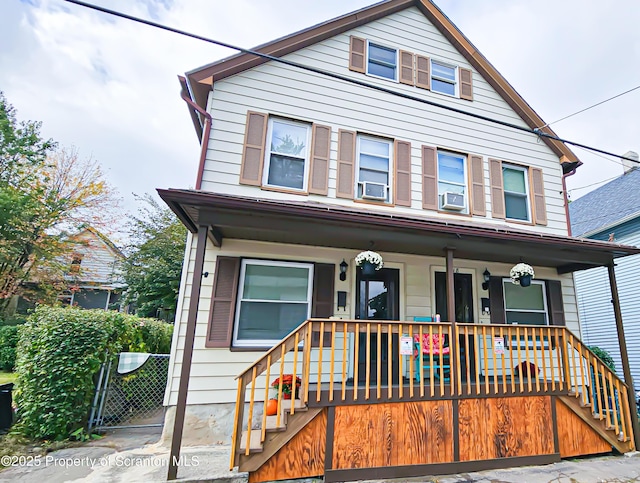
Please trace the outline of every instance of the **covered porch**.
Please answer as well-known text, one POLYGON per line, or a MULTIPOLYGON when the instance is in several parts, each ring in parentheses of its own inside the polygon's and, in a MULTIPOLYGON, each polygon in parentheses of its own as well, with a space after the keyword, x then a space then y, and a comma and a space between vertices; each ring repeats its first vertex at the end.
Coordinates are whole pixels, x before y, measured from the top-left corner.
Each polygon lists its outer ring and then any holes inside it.
MULTIPOLYGON (((605 441, 605 447, 631 448, 638 433, 629 381, 618 380, 561 322, 564 309, 550 300, 547 325, 505 325, 504 309, 492 307, 484 319, 461 317, 456 301, 456 269, 464 261, 513 264, 523 260, 558 276, 593 266, 610 266, 612 298, 618 300, 612 270, 614 258, 640 252, 637 248, 508 228, 504 224, 478 223, 433 217, 417 217, 382 211, 325 204, 270 201, 182 190, 166 190, 159 193, 198 239, 171 454, 179 453, 204 258, 207 242, 222 250, 226 240, 248 240, 340 249, 367 249, 373 241, 376 251, 440 258, 442 262, 445 313, 442 322, 421 320, 406 312, 389 313, 385 320, 333 319, 333 302, 324 313, 317 313, 269 351, 239 377, 232 464, 253 472, 252 482, 324 474, 326 478, 344 479, 346 474, 333 471, 357 471, 346 476, 384 475, 384 467, 395 467, 394 475, 425 474, 425 465, 470 462, 501 465, 520 464, 510 458, 554 458, 574 454, 561 443, 563 431, 574 436, 582 423, 599 434, 592 424, 600 424, 602 434, 592 441, 597 450, 598 441, 605 441), (262 410, 272 380, 287 373, 301 377, 300 397, 288 401, 279 393, 277 414, 267 417, 262 410), (322 455, 307 460, 307 470, 293 469, 284 476, 259 472, 284 467, 277 458, 292 458, 286 447, 300 445, 294 452, 319 444, 315 435, 324 433, 322 455), (373 432, 382 439, 376 444, 374 434, 335 438, 343 423, 357 429, 357 421, 379 421, 388 421, 373 432), (484 450, 473 438, 483 430, 468 425, 496 416, 494 429, 483 436, 484 450), (397 438, 410 432, 398 429, 401 422, 416 430, 413 444, 397 438), (568 425, 561 430, 556 417, 567 409, 581 424, 567 415, 568 425), (435 335, 449 347, 448 353, 433 350, 435 335), (406 459, 411 447, 420 448, 420 457, 406 459), (368 438, 368 452, 353 445, 368 438), (523 435, 538 430, 536 443, 523 435), (498 414, 511 414, 506 421, 498 414), (433 437, 447 440, 440 445, 433 437), (348 463, 348 455, 359 455, 348 463)), ((489 281, 489 303, 503 293, 501 280, 489 281)), ((333 283, 328 289, 333 301, 333 283)))

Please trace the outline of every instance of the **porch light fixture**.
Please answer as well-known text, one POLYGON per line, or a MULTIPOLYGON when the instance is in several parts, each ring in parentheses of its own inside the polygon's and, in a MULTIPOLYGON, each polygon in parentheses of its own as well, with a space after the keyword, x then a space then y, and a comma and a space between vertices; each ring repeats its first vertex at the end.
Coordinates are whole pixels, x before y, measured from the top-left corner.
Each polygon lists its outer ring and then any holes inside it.
POLYGON ((482 284, 482 289, 484 290, 488 290, 491 274, 486 267, 485 270, 482 275, 483 275, 483 279, 484 281, 482 284))
POLYGON ((339 277, 341 281, 345 281, 346 279, 346 272, 348 268, 348 265, 344 258, 343 260, 339 265, 340 274, 339 277))

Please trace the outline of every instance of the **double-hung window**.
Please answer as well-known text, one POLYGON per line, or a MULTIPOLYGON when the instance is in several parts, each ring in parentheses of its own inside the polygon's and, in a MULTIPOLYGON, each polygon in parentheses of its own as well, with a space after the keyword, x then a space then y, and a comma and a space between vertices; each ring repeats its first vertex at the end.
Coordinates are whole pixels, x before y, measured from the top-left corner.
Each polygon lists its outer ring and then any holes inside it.
POLYGON ((391 201, 391 177, 393 141, 363 136, 358 136, 357 141, 357 187, 356 185, 357 198, 384 201, 391 201))
POLYGON ((467 191, 467 158, 465 155, 443 151, 438 151, 437 158, 438 186, 439 209, 450 210, 466 213, 468 213, 467 191))
POLYGON ((503 163, 502 166, 503 184, 506 215, 507 219, 530 221, 528 194, 528 172, 527 168, 503 163))
POLYGON ((511 279, 503 279, 504 297, 504 301, 506 316, 506 323, 511 324, 534 325, 548 325, 545 285, 543 281, 532 281, 530 286, 524 287, 512 283, 511 279))
POLYGON ((263 185, 305 191, 307 186, 310 138, 311 132, 310 125, 298 122, 270 117, 268 124, 266 154, 263 185))
POLYGON ((367 74, 368 74, 392 80, 397 80, 397 71, 398 55, 397 50, 391 48, 368 42, 367 57, 367 74))
POLYGON ((431 60, 431 91, 453 96, 456 96, 456 75, 457 67, 449 65, 437 61, 431 60))
POLYGON ((234 346, 256 346, 263 347, 273 345, 310 317, 311 309, 313 264, 246 259, 242 261, 238 293, 234 334, 234 346))

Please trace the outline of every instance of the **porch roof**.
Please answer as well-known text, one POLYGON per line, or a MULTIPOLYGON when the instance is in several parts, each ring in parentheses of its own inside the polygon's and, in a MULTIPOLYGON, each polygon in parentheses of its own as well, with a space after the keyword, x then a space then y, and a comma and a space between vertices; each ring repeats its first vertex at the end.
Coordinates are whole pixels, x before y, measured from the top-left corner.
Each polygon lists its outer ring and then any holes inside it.
POLYGON ((595 240, 547 234, 515 229, 498 224, 458 221, 426 216, 420 216, 372 209, 371 205, 363 204, 355 208, 326 203, 271 200, 190 190, 170 189, 158 189, 158 193, 191 232, 196 232, 199 225, 210 226, 209 236, 215 246, 221 246, 224 238, 252 240, 351 249, 367 249, 373 241, 375 251, 403 253, 430 256, 443 256, 445 248, 454 248, 456 258, 493 262, 516 263, 523 259, 529 264, 556 268, 560 274, 609 264, 616 258, 640 253, 640 248, 595 240))

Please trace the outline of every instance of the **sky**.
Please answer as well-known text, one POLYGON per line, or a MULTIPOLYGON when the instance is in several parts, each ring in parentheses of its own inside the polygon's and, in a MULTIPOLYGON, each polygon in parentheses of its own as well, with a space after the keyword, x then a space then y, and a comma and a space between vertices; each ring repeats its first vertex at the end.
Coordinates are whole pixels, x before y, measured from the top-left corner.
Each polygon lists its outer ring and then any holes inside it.
MULTIPOLYGON (((132 194, 155 193, 156 188, 194 188, 200 147, 186 107, 181 98, 177 76, 236 52, 100 13, 59 0, 0 0, 0 89, 18 112, 18 119, 42 121, 42 134, 97 160, 123 199, 121 225, 112 229, 126 231, 126 213, 135 213, 138 205, 132 194)), ((640 0, 618 0, 614 3, 595 0, 434 0, 445 13, 560 137, 622 155, 631 149, 640 153, 640 89, 566 120, 554 123, 563 117, 640 85, 640 0)), ((89 0, 95 4, 243 47, 252 47, 372 4, 367 0, 89 0)), ((624 173, 619 159, 590 154, 578 148, 571 148, 585 164, 567 181, 571 199, 576 199, 604 182, 624 173)))

